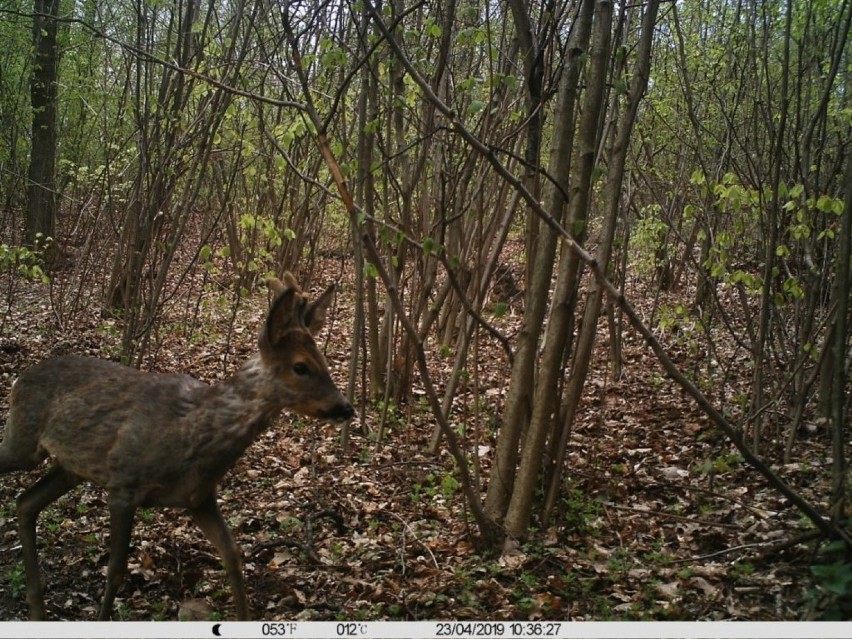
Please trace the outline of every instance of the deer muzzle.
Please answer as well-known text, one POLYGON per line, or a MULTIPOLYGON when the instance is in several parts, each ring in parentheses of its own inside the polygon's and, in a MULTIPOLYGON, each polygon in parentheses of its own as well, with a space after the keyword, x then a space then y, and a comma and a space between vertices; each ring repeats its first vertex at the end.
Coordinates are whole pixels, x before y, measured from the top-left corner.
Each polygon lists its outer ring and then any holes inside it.
POLYGON ((355 416, 355 411, 350 402, 343 397, 343 400, 327 411, 323 411, 321 418, 329 421, 338 422, 349 420, 355 416))

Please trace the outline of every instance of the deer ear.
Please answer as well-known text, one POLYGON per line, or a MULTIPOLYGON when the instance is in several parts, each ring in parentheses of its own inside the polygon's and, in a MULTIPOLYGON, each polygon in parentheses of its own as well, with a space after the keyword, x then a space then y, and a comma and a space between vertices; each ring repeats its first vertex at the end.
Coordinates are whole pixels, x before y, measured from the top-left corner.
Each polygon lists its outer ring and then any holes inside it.
POLYGON ((300 287, 297 281, 290 271, 286 271, 282 276, 285 287, 293 289, 298 292, 302 292, 300 287))
POLYGON ((306 309, 303 318, 304 324, 312 335, 317 335, 324 325, 328 308, 332 300, 335 288, 334 284, 331 284, 323 294, 306 309))
POLYGON ((265 340, 272 346, 277 345, 283 334, 298 322, 298 308, 301 301, 295 289, 287 287, 274 301, 267 317, 264 333, 265 340))
POLYGON ((274 277, 269 277, 264 280, 271 291, 277 296, 281 295, 289 289, 292 289, 299 293, 303 292, 294 276, 288 271, 283 274, 281 279, 274 277))
POLYGON ((284 293, 288 289, 279 279, 274 277, 269 277, 271 278, 266 278, 265 282, 268 287, 275 297, 276 297, 284 293))

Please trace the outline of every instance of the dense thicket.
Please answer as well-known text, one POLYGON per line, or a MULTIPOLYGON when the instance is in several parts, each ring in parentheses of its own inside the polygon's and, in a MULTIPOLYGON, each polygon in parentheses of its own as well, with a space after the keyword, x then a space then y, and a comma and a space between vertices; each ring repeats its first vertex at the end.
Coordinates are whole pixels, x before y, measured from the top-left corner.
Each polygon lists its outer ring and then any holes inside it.
POLYGON ((213 292, 231 311, 264 274, 291 268, 309 286, 318 256, 336 255, 356 276, 350 390, 380 409, 376 438, 396 409, 425 393, 434 414, 433 450, 450 446, 475 517, 491 541, 519 539, 548 524, 564 488, 565 452, 599 337, 607 336, 609 377, 621 375, 620 338, 631 312, 609 289, 653 298, 652 312, 641 321, 667 348, 688 348, 701 363, 682 377, 729 426, 739 448, 771 464, 796 459, 797 435, 807 423, 831 428, 833 493, 807 516, 830 515, 838 535, 848 514, 844 441, 848 441, 849 291, 849 145, 852 116, 848 0, 705 0, 624 4, 603 0, 476 2, 262 2, 202 3, 195 0, 59 3, 55 18, 49 3, 6 0, 0 7, 0 197, 4 268, 38 272, 33 250, 55 274, 51 299, 58 323, 93 303, 118 320, 121 358, 137 363, 158 346, 164 307, 182 309, 181 328, 192 336, 202 295, 213 292), (481 339, 501 347, 505 394, 483 396, 476 383, 481 339), (475 447, 489 427, 495 453, 489 471, 481 474, 475 447), (524 314, 518 334, 504 334, 499 319, 508 312, 524 314), (196 275, 205 284, 188 299, 180 283, 196 275), (448 364, 439 370, 426 354, 438 351, 448 364))

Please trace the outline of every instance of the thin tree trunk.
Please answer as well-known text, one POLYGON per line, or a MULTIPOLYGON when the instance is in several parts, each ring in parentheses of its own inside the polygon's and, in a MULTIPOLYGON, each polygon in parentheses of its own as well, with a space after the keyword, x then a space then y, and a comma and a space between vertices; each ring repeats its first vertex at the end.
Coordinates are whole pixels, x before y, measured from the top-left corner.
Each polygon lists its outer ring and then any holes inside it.
MULTIPOLYGON (((369 62, 363 66, 361 92, 358 100, 357 125, 361 133, 358 137, 357 153, 358 161, 357 189, 356 194, 358 201, 365 203, 372 197, 373 183, 371 170, 374 135, 367 125, 372 107, 376 101, 373 71, 369 62)), ((355 289, 355 312, 350 352, 350 364, 347 395, 350 399, 354 398, 360 348, 366 339, 364 251, 361 242, 357 220, 351 219, 350 224, 354 251, 355 289)), ((369 15, 363 10, 359 27, 361 41, 366 42, 369 29, 369 15)), ((341 429, 341 447, 344 454, 348 451, 349 421, 341 429)), ((367 394, 367 388, 361 388, 362 404, 367 394)))
POLYGON ((34 0, 33 35, 34 60, 30 88, 32 112, 32 140, 28 188, 28 208, 26 222, 26 241, 30 246, 43 245, 48 238, 54 238, 57 208, 56 178, 57 136, 57 78, 58 74, 57 21, 59 9, 59 0, 34 0))
MULTIPOLYGON (((557 232, 549 226, 544 226, 539 232, 531 289, 527 293, 524 320, 517 342, 506 401, 486 498, 485 511, 495 521, 503 520, 514 486, 519 444, 521 433, 530 417, 536 359, 540 333, 546 311, 556 248, 557 232)), ((581 70, 579 62, 588 45, 593 5, 593 0, 584 0, 579 9, 575 37, 569 47, 569 63, 563 72, 555 125, 556 129, 549 165, 554 176, 567 176, 573 147, 574 129, 574 114, 581 70)), ((564 208, 567 190, 564 184, 548 183, 545 201, 546 210, 559 214, 564 208)))
POLYGON ((773 151, 770 155, 773 159, 771 186, 772 195, 768 206, 767 217, 768 235, 764 253, 764 264, 760 314, 758 324, 757 340, 755 346, 751 406, 750 413, 755 416, 752 426, 752 448, 755 455, 759 455, 762 430, 760 413, 763 406, 764 384, 764 367, 766 356, 766 346, 772 330, 771 317, 774 306, 773 286, 775 261, 779 232, 779 223, 778 218, 780 174, 783 161, 782 147, 786 129, 788 109, 788 91, 790 60, 790 48, 793 0, 787 0, 780 96, 780 110, 773 151))
POLYGON ((847 155, 844 182, 845 199, 839 239, 835 291, 837 306, 835 317, 833 352, 835 363, 832 388, 831 414, 832 436, 832 480, 831 511, 834 522, 839 524, 845 514, 846 492, 846 470, 845 443, 847 401, 846 390, 846 362, 849 331, 848 317, 850 290, 850 259, 852 259, 852 235, 852 159, 847 155))
MULTIPOLYGON (((527 117, 524 180, 527 190, 537 195, 539 187, 538 171, 541 151, 542 107, 542 88, 544 73, 544 58, 540 43, 534 37, 530 15, 530 8, 526 0, 508 0, 515 27, 515 37, 523 60, 527 117)), ((527 291, 533 290, 533 281, 534 277, 532 268, 538 248, 539 230, 540 223, 537 216, 530 211, 527 217, 527 226, 525 236, 525 253, 527 257, 527 267, 525 271, 525 287, 527 291)))
MULTIPOLYGON (((542 455, 556 405, 558 378, 563 364, 563 354, 570 337, 567 327, 572 313, 569 301, 574 295, 580 261, 577 255, 563 242, 555 293, 546 331, 546 345, 537 376, 530 426, 523 443, 517 479, 512 488, 505 521, 506 531, 510 537, 523 538, 527 534, 532 506, 532 497, 540 475, 542 455)), ((590 197, 591 182, 601 121, 599 115, 603 112, 612 27, 613 6, 610 0, 598 0, 594 5, 594 32, 592 41, 591 60, 582 115, 579 125, 577 147, 572 172, 576 174, 571 184, 568 221, 578 243, 582 242, 590 197)), ((559 163, 568 159, 552 158, 551 170, 556 175, 568 175, 559 163)), ((578 36, 585 37, 591 27, 591 22, 584 23, 582 12, 577 30, 578 36)), ((581 12, 592 10, 592 3, 581 6, 581 12)), ((563 87, 565 93, 571 92, 574 87, 563 87)), ((562 111, 562 119, 567 120, 569 116, 562 111)), ((562 207, 549 209, 559 212, 562 207)))
MULTIPOLYGON (((646 8, 642 23, 642 31, 635 68, 628 95, 628 100, 611 153, 609 170, 605 187, 605 221, 596 260, 605 273, 608 269, 621 201, 621 196, 627 152, 639 105, 647 87, 654 30, 659 4, 659 0, 651 0, 646 8)), ((554 468, 547 491, 542 518, 543 525, 547 525, 554 508, 561 483, 561 471, 567 449, 568 439, 587 375, 597 331, 597 320, 600 313, 604 290, 600 282, 593 280, 590 285, 572 370, 567 389, 565 402, 560 413, 564 418, 559 438, 554 468)))

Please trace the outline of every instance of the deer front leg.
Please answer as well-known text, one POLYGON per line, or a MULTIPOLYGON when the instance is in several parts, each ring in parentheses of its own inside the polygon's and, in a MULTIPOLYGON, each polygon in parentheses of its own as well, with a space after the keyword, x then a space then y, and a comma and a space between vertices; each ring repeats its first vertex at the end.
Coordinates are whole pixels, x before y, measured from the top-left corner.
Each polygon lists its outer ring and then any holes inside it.
POLYGON ((81 478, 59 466, 55 466, 43 477, 19 496, 17 500, 17 508, 19 533, 22 549, 26 580, 26 597, 32 620, 44 620, 46 615, 37 554, 36 521, 39 514, 45 507, 72 489, 81 482, 81 478))
POLYGON ((110 519, 110 551, 106 586, 98 620, 110 620, 115 596, 125 576, 131 534, 135 510, 135 506, 125 499, 116 499, 111 494, 109 503, 110 519))
POLYGON ((214 493, 204 501, 200 506, 189 511, 193 519, 221 556, 231 585, 238 620, 250 620, 250 615, 244 583, 241 556, 231 532, 220 511, 214 493))

